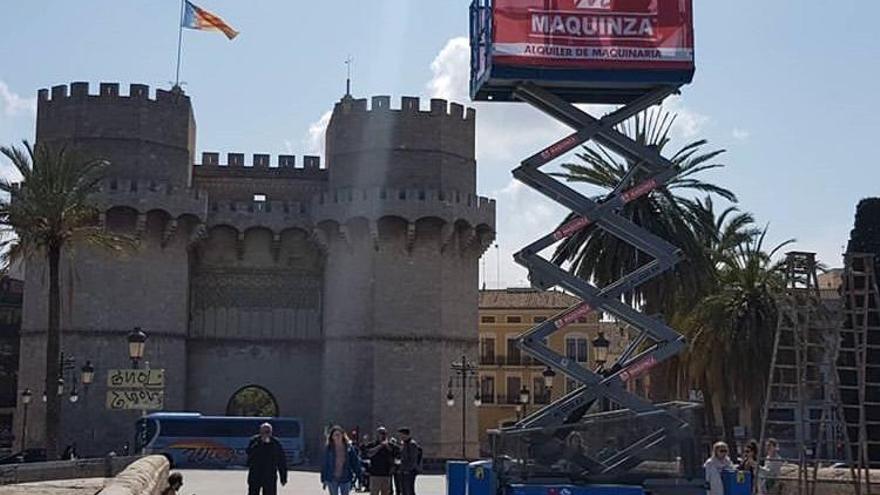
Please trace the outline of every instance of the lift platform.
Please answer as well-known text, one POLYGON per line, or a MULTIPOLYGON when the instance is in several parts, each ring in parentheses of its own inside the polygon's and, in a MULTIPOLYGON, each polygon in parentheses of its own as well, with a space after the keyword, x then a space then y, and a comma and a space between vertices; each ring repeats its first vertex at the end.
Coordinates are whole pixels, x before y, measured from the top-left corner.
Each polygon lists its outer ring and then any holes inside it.
POLYGON ((471 6, 471 95, 474 100, 515 101, 515 89, 524 82, 531 82, 567 101, 575 103, 604 103, 625 104, 661 86, 678 87, 692 82, 694 71, 694 42, 691 0, 475 0, 471 6))
POLYGON ((474 100, 524 102, 573 129, 571 134, 524 160, 513 172, 515 178, 575 213, 575 218, 515 253, 514 260, 528 270, 531 285, 540 289, 561 288, 581 299, 579 303, 519 336, 519 345, 526 354, 581 384, 579 388, 520 420, 516 425, 491 432, 493 459, 473 466, 494 482, 494 493, 505 495, 549 494, 561 485, 571 494, 701 493, 705 491, 697 461, 691 425, 695 403, 654 404, 630 390, 628 382, 681 352, 686 346, 684 337, 655 316, 647 315, 622 300, 641 285, 672 269, 683 258, 680 249, 620 215, 621 208, 674 180, 681 171, 654 148, 641 144, 617 129, 621 123, 673 95, 692 80, 694 72, 692 7, 690 0, 475 0, 471 7, 471 93, 474 100), (606 287, 598 287, 549 261, 540 253, 585 229, 602 229, 643 253, 650 261, 606 287), (627 326, 632 335, 628 346, 613 364, 591 369, 554 351, 546 343, 551 335, 593 311, 601 311, 627 326), (583 195, 540 168, 591 140, 635 164, 614 190, 600 198, 583 195), (599 118, 578 108, 575 103, 614 103, 622 106, 599 118), (596 412, 594 404, 614 403, 616 412, 596 412))

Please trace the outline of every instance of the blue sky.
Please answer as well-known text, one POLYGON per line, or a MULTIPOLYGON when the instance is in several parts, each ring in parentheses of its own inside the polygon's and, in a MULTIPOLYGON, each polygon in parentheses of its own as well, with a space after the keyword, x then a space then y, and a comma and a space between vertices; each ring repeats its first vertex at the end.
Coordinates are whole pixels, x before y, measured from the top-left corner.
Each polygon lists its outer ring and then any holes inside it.
MULTIPOLYGON (((870 147, 880 134, 880 97, 874 88, 880 72, 880 39, 874 22, 880 15, 880 2, 860 0, 776 0, 696 1, 697 78, 670 107, 680 114, 676 136, 679 142, 703 136, 712 147, 725 148, 726 169, 706 176, 738 193, 742 209, 753 212, 761 223, 769 222, 773 240, 797 238, 797 249, 816 251, 824 263, 838 267, 858 199, 880 194, 880 173, 870 147)), ((336 1, 204 0, 195 3, 222 16, 242 34, 230 43, 221 34, 185 31, 182 79, 194 103, 198 129, 198 150, 285 153, 319 152, 322 118, 344 91, 345 57, 354 56, 354 91, 359 97, 380 94, 448 97, 466 103, 467 2, 411 0, 336 1)), ((38 88, 77 80, 135 82, 167 87, 173 78, 179 9, 177 0, 10 0, 3 3, 4 26, 0 38, 0 143, 33 138, 33 98, 38 88)), ((522 158, 565 133, 565 129, 519 105, 478 105, 478 155, 479 193, 499 199, 499 247, 485 256, 488 287, 524 284, 524 273, 509 261, 511 252, 551 228, 564 212, 512 181, 509 170, 522 158)))

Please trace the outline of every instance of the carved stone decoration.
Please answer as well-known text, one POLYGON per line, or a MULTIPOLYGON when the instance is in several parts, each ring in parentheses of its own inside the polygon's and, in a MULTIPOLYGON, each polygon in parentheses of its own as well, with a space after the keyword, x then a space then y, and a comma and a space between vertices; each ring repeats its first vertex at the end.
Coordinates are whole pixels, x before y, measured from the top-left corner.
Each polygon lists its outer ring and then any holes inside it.
POLYGON ((236 254, 238 260, 242 260, 244 256, 245 242, 245 232, 238 232, 236 244, 236 254))
POLYGON ((207 237, 207 226, 203 223, 199 223, 194 227, 189 239, 190 244, 193 244, 204 241, 207 237))
POLYGON ((347 225, 340 225, 338 229, 338 234, 339 238, 347 247, 351 248, 351 235, 349 229, 347 225))
POLYGON ((477 238, 476 229, 472 227, 468 227, 464 229, 461 240, 460 249, 462 253, 466 252, 477 238))
POLYGON ((141 240, 144 232, 145 232, 147 223, 147 215, 144 213, 139 213, 137 216, 135 228, 135 239, 139 241, 141 240))
POLYGON ((172 239, 176 232, 178 227, 178 219, 170 219, 166 224, 162 237, 161 246, 165 247, 170 240, 172 239))
POLYGON ((373 246, 374 251, 379 251, 380 247, 380 239, 379 234, 378 221, 374 219, 369 221, 369 232, 370 236, 373 246))
POLYGON ((455 233, 455 226, 453 222, 448 222, 443 225, 441 229, 440 242, 440 249, 441 253, 445 252, 451 242, 453 241, 455 233))
POLYGON ((310 238, 318 247, 325 255, 329 250, 329 240, 326 234, 322 229, 318 228, 314 228, 311 233, 310 238))
POLYGON ((406 237, 406 248, 407 252, 411 252, 414 246, 416 239, 416 225, 414 222, 410 222, 407 224, 406 237))
POLYGON ((271 249, 273 260, 278 263, 281 247, 281 237, 280 233, 274 233, 271 245, 271 249))

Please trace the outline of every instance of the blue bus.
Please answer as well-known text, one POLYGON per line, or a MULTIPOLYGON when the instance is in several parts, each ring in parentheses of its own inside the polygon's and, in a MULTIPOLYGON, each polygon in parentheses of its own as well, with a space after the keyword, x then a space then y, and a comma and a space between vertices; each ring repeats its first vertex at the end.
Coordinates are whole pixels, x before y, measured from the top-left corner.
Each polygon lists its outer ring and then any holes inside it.
POLYGON ((289 418, 204 416, 198 413, 170 413, 162 412, 150 414, 140 419, 136 425, 136 446, 147 454, 166 455, 174 468, 220 468, 246 465, 246 448, 251 437, 258 433, 259 425, 265 422, 272 424, 275 436, 280 442, 286 455, 289 467, 304 463, 304 446, 301 422, 298 418, 289 418))

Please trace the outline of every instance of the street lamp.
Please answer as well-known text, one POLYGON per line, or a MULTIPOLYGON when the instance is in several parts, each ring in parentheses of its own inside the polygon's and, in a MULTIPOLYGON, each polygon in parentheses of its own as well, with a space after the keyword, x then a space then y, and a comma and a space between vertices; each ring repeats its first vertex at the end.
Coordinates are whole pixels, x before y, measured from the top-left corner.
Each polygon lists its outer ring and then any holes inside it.
POLYGON ((599 331, 597 338, 592 341, 593 349, 593 357, 596 364, 600 367, 606 363, 608 359, 608 353, 610 345, 610 341, 604 337, 604 332, 599 331))
POLYGON ((86 363, 81 369, 81 383, 86 387, 93 383, 94 376, 95 370, 94 366, 92 365, 90 361, 86 361, 86 363))
POLYGON ((21 401, 23 406, 22 437, 22 452, 26 451, 27 439, 27 430, 28 408, 33 396, 32 391, 27 387, 21 394, 21 401))
POLYGON ((57 381, 57 395, 61 397, 64 393, 64 382, 63 378, 59 377, 57 381))
POLYGON ((138 327, 135 327, 133 331, 128 335, 129 353, 133 368, 137 369, 139 366, 139 361, 143 358, 145 349, 145 343, 147 339, 147 335, 138 327))
POLYGON ((466 415, 467 403, 466 399, 469 385, 473 385, 475 389, 475 393, 473 403, 475 407, 480 407, 482 403, 480 395, 479 382, 477 377, 478 366, 468 361, 466 356, 462 356, 461 361, 451 363, 450 368, 455 375, 449 379, 446 398, 448 407, 454 406, 455 402, 453 391, 453 378, 458 377, 456 382, 462 392, 462 434, 461 439, 462 458, 466 460, 466 415))
POLYGON ((545 387, 549 389, 553 387, 553 382, 556 375, 552 368, 551 369, 548 365, 542 373, 544 381, 545 387))

